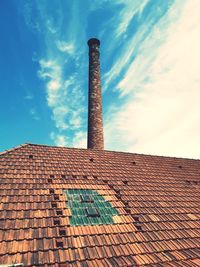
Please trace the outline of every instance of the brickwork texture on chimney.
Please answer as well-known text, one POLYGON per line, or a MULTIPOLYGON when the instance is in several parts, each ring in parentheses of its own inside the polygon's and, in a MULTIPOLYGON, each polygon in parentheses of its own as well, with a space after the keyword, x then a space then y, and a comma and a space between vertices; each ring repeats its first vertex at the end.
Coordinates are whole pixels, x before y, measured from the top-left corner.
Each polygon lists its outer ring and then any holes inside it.
POLYGON ((88 41, 89 51, 89 85, 88 108, 88 143, 87 147, 90 149, 96 149, 103 150, 104 148, 103 128, 102 107, 101 87, 100 74, 100 51, 99 53, 100 46, 100 42, 97 38, 93 38, 88 41))

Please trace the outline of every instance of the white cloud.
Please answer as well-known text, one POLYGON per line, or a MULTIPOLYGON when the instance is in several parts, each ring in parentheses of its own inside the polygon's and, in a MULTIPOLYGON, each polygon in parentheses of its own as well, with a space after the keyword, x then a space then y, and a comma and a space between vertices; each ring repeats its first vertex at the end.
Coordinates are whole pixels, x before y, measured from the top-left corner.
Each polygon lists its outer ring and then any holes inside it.
POLYGON ((200 66, 200 18, 198 8, 198 0, 186 1, 178 1, 177 0, 167 15, 157 25, 151 33, 150 37, 143 42, 134 62, 130 65, 126 73, 118 85, 124 104, 109 113, 109 121, 106 117, 106 135, 107 147, 111 149, 154 154, 200 158, 200 154, 198 146, 200 142, 199 131, 200 133, 200 107, 199 103, 200 95, 200 78, 199 74, 200 66))
POLYGON ((72 124, 73 129, 77 129, 81 127, 82 122, 81 117, 81 113, 82 109, 76 109, 78 110, 74 110, 71 112, 70 121, 71 126, 72 124))
POLYGON ((63 146, 71 147, 82 148, 86 148, 87 136, 86 132, 80 131, 76 131, 73 137, 74 138, 70 138, 65 134, 60 134, 55 132, 51 132, 50 134, 50 138, 52 139, 56 146, 58 146, 65 147, 63 146))
POLYGON ((55 80, 52 80, 49 82, 47 86, 49 90, 54 90, 52 91, 58 90, 61 86, 61 84, 59 80, 53 79, 55 80))
POLYGON ((53 117, 54 122, 55 120, 55 125, 57 129, 61 130, 65 130, 69 128, 69 126, 66 119, 66 115, 68 114, 68 108, 66 106, 62 105, 58 106, 56 106, 52 109, 53 117))
POLYGON ((73 137, 72 145, 73 147, 82 148, 86 148, 87 139, 87 135, 86 132, 81 131, 77 131, 75 134, 74 139, 73 137))
POLYGON ((56 44, 58 49, 62 52, 68 53, 69 54, 73 54, 75 50, 75 48, 73 44, 71 43, 66 42, 62 41, 57 41, 56 44))
POLYGON ((56 146, 58 146, 63 147, 68 146, 69 142, 68 138, 64 135, 60 134, 57 134, 53 132, 51 132, 50 137, 54 142, 56 146))

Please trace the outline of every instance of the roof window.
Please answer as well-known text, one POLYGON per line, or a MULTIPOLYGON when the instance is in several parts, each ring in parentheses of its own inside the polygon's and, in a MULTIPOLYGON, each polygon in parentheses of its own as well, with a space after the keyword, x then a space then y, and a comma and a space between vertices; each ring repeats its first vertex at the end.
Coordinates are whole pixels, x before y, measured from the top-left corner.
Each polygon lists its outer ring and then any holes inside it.
POLYGON ((87 189, 70 189, 62 191, 67 195, 67 208, 69 208, 71 216, 69 217, 70 225, 76 226, 81 225, 94 225, 107 224, 111 224, 115 223, 113 216, 119 215, 118 211, 112 205, 109 201, 105 201, 107 200, 95 190, 87 189))

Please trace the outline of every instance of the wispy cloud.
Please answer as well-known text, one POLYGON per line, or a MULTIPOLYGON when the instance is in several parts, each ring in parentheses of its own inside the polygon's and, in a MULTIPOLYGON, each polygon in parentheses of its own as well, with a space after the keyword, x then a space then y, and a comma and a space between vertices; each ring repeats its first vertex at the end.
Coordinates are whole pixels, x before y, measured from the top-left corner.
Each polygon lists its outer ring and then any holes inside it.
MULTIPOLYGON (((149 1, 142 0, 144 1, 136 1, 131 9, 131 3, 129 0, 124 7, 121 12, 121 18, 125 18, 127 13, 132 15, 129 20, 123 20, 119 23, 118 18, 115 18, 115 23, 118 23, 118 27, 116 27, 116 32, 115 37, 113 41, 114 45, 113 45, 112 49, 118 49, 117 56, 114 61, 112 66, 109 71, 105 74, 103 78, 104 82, 104 90, 108 89, 114 81, 118 80, 120 76, 125 74, 130 64, 134 64, 135 60, 138 56, 142 54, 141 51, 143 50, 144 42, 152 41, 152 32, 157 29, 158 29, 157 25, 160 25, 160 19, 162 22, 162 17, 166 17, 169 8, 166 2, 159 1, 160 5, 155 4, 155 0, 148 8, 149 1), (121 42, 120 47, 116 47, 119 41, 121 42), (121 40, 117 40, 120 36, 121 40), (145 10, 148 9, 148 12, 145 10)), ((158 37, 157 35, 156 44, 158 48, 165 39, 165 35, 161 33, 158 37)), ((148 59, 154 56, 153 51, 148 51, 148 59)), ((141 60, 140 65, 143 67, 145 63, 141 60)), ((169 26, 168 24, 167 25, 163 25, 165 28, 169 26)), ((172 0, 167 2, 169 3, 173 1, 172 0)), ((170 23, 169 20, 167 23, 170 23)))
POLYGON ((118 14, 119 24, 117 28, 116 26, 116 36, 119 37, 124 34, 126 33, 127 29, 135 15, 137 15, 137 16, 141 14, 144 8, 147 4, 149 1, 150 0, 146 0, 140 1, 142 0, 137 0, 133 2, 132 0, 122 1, 124 0, 118 0, 114 2, 116 3, 114 4, 122 4, 123 6, 122 11, 121 9, 119 16, 118 14))
POLYGON ((58 130, 64 130, 69 129, 71 130, 80 128, 82 125, 82 120, 81 113, 83 109, 81 105, 83 98, 83 94, 81 90, 80 86, 76 78, 76 73, 72 76, 65 80, 62 71, 64 68, 62 65, 54 61, 49 61, 41 60, 40 63, 41 68, 39 72, 39 76, 47 81, 46 83, 47 97, 47 102, 52 111, 53 116, 52 117, 58 130))

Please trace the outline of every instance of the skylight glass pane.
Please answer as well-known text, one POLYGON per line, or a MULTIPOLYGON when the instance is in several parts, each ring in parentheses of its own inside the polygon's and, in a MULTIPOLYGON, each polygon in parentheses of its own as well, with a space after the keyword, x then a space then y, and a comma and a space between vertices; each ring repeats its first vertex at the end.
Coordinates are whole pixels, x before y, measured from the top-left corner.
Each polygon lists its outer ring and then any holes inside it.
POLYGON ((105 200, 103 196, 97 193, 97 191, 88 189, 67 189, 69 190, 64 190, 65 195, 66 194, 68 202, 67 205, 71 212, 70 223, 70 224, 74 226, 83 225, 89 225, 108 224, 112 224, 114 223, 113 216, 118 215, 118 211, 114 208, 112 207, 111 203, 105 200))

